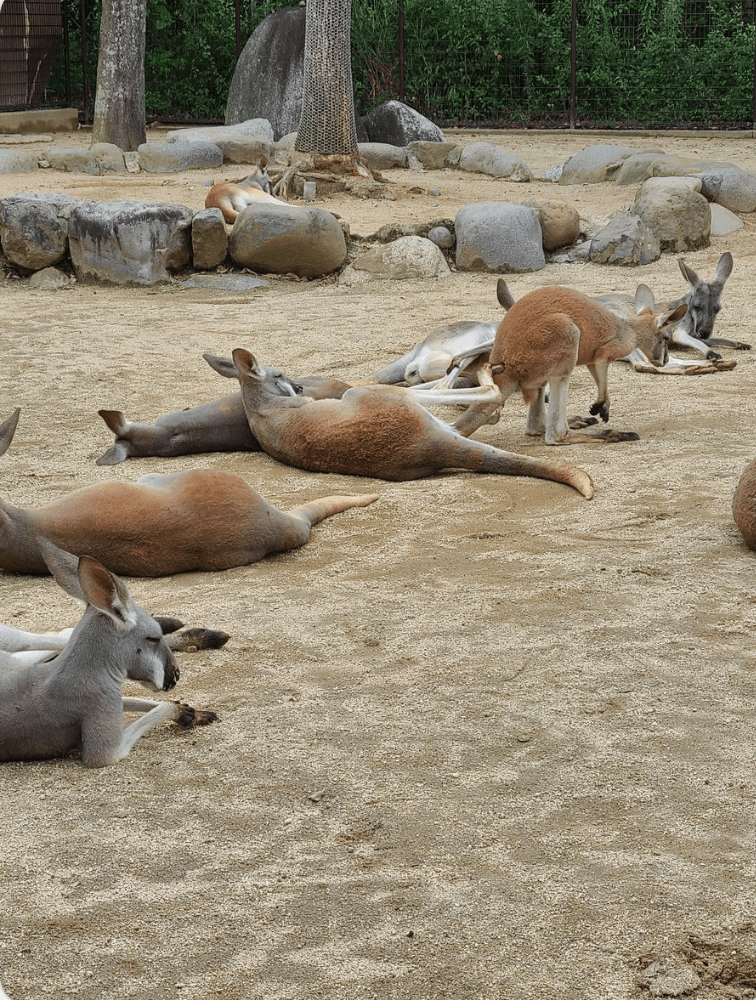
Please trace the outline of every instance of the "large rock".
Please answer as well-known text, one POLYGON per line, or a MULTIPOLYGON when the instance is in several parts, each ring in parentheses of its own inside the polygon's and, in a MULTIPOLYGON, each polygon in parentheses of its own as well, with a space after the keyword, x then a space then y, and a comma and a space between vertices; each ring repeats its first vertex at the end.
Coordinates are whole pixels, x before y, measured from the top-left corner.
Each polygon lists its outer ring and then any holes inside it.
POLYGON ((624 266, 636 266, 648 264, 660 257, 661 253, 659 240, 645 222, 633 212, 625 211, 619 213, 590 240, 587 256, 591 262, 624 266))
POLYGON ((409 143, 407 148, 426 169, 440 170, 447 167, 457 167, 463 147, 454 142, 443 141, 417 140, 409 143))
POLYGON ((68 233, 70 254, 77 278, 121 285, 148 285, 169 281, 172 272, 184 269, 191 257, 191 210, 181 205, 89 201, 78 204, 70 214, 68 233))
POLYGON ((415 141, 443 141, 444 137, 442 132, 435 124, 413 109, 396 100, 391 100, 376 107, 362 120, 370 142, 378 142, 403 147, 415 141))
POLYGON ((481 202, 467 205, 460 209, 455 220, 456 244, 456 265, 461 270, 501 273, 521 273, 541 270, 545 265, 542 235, 538 214, 534 209, 523 205, 500 202, 481 202))
POLYGON ((601 183, 613 178, 625 159, 638 151, 633 148, 611 144, 597 144, 586 148, 575 154, 564 163, 558 183, 564 185, 592 183, 601 183))
POLYGON ((173 130, 167 133, 165 141, 174 142, 200 141, 211 142, 220 147, 224 163, 258 163, 262 154, 271 159, 274 138, 271 123, 266 119, 255 119, 231 126, 214 126, 173 130))
POLYGON ((551 252, 559 248, 574 244, 579 238, 581 225, 579 213, 574 207, 563 202, 537 199, 530 199, 522 203, 537 211, 541 228, 543 248, 547 252, 551 252))
POLYGON ((36 171, 39 165, 39 160, 37 154, 24 150, 13 150, 0 150, 0 174, 5 173, 22 173, 36 171))
POLYGON ((179 142, 152 142, 141 144, 138 148, 139 162, 142 170, 152 173, 169 173, 180 172, 191 169, 206 169, 220 166, 223 162, 223 153, 216 144, 205 140, 195 140, 179 142))
POLYGON ((659 240, 661 251, 677 253, 703 248, 709 245, 711 229, 711 216, 708 202, 705 197, 685 184, 676 183, 664 184, 653 178, 640 185, 635 197, 633 212, 640 217, 659 240))
POLYGON ((251 119, 264 118, 270 122, 276 141, 282 136, 299 128, 303 101, 305 20, 306 16, 304 6, 282 8, 268 15, 253 32, 238 60, 229 91, 225 123, 231 125, 251 119))
POLYGON ((529 167, 519 158, 488 142, 480 141, 471 144, 463 148, 458 163, 459 169, 471 172, 476 172, 520 182, 527 182, 532 180, 533 174, 529 167))
POLYGON ((191 226, 193 262, 195 267, 206 270, 213 269, 223 262, 228 254, 228 235, 225 222, 221 211, 217 208, 208 208, 196 213, 193 217, 191 226))
POLYGON ((395 168, 406 168, 408 164, 408 154, 406 149, 388 144, 375 142, 358 143, 359 153, 365 160, 370 168, 379 171, 395 168))
POLYGON ((75 172, 96 175, 127 172, 123 152, 117 145, 110 143, 95 143, 89 147, 73 146, 50 146, 40 158, 41 165, 66 172, 75 172))
POLYGON ((12 264, 27 271, 38 271, 60 262, 66 254, 68 237, 68 218, 74 206, 78 204, 77 199, 61 194, 44 195, 20 195, 7 197, 0 201, 0 242, 4 254, 12 264))
POLYGON ((235 262, 256 271, 275 273, 293 273, 303 277, 317 277, 334 271, 344 263, 347 253, 346 242, 342 228, 334 216, 323 209, 261 202, 244 208, 235 221, 229 240, 229 252, 235 262))
POLYGON ((394 280, 439 277, 449 276, 451 272, 442 252, 431 240, 418 236, 403 236, 391 243, 374 247, 357 258, 340 276, 340 283, 349 286, 376 280, 394 280))

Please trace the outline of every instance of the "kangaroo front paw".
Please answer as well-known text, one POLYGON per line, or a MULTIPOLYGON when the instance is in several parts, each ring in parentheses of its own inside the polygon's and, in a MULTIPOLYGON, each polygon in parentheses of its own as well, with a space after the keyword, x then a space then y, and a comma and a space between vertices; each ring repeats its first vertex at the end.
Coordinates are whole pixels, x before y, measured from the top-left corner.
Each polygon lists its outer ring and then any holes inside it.
POLYGON ((218 720, 218 716, 215 712, 208 710, 197 710, 187 704, 176 701, 174 704, 179 708, 179 713, 176 720, 177 724, 185 728, 192 728, 207 725, 218 720))
POLYGON ((607 429, 597 432, 596 437, 607 443, 615 443, 619 442, 640 440, 640 436, 635 432, 625 432, 617 431, 608 427, 607 429))
POLYGON ((736 342, 734 346, 736 350, 751 350, 753 346, 744 342, 736 342))
POLYGON ((713 351, 708 351, 706 355, 706 359, 710 361, 716 361, 721 360, 721 355, 713 351))
POLYGON ((575 430, 580 429, 597 424, 599 419, 596 417, 583 417, 578 415, 574 415, 567 418, 568 425, 571 430, 575 430))
POLYGON ((599 416, 603 422, 607 422, 609 415, 609 408, 607 403, 600 401, 596 401, 590 408, 589 414, 599 416))

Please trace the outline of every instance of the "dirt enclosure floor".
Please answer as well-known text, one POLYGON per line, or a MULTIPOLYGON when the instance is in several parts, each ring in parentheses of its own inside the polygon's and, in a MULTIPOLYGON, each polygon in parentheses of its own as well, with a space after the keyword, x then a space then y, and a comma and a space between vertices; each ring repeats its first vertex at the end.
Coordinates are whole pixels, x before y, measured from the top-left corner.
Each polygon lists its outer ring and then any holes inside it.
MULTIPOLYGON (((592 1000, 692 993, 697 999, 756 997, 755 556, 742 544, 729 510, 735 485, 756 450, 756 353, 723 351, 736 369, 699 377, 640 376, 619 363, 611 371, 612 426, 640 432, 638 443, 549 449, 524 434, 525 407, 513 397, 499 422, 476 436, 511 451, 567 460, 588 470, 597 484, 593 502, 551 481, 455 473, 399 484, 298 471, 261 454, 217 454, 94 465, 113 438, 95 411, 111 407, 143 421, 230 391, 200 356, 244 346, 293 375, 330 373, 355 379, 404 352, 443 320, 496 318, 495 276, 455 273, 443 280, 340 287, 333 281, 271 280, 268 289, 243 295, 168 287, 123 290, 81 285, 62 293, 36 292, 12 276, 1 282, 1 418, 22 407, 17 437, 2 463, 4 496, 16 506, 39 505, 82 485, 192 468, 231 469, 283 509, 331 493, 380 493, 376 503, 318 524, 304 548, 226 572, 129 581, 145 608, 231 633, 223 650, 182 657, 177 697, 219 713, 218 725, 188 733, 166 724, 146 735, 120 765, 91 772, 72 759, 0 765, 0 979, 12 1000, 46 997, 271 1000, 325 997, 340 1000, 592 1000)), ((570 201, 588 220, 605 220, 634 197, 634 189, 520 185, 454 172, 390 172, 395 199, 322 201, 362 236, 387 223, 452 217, 465 202, 542 196, 570 201)), ((239 167, 180 175, 94 178, 48 171, 0 177, 0 194, 61 190, 85 198, 169 201, 201 208, 209 181, 240 176, 239 167)), ((708 279, 725 249, 735 256, 719 322, 720 335, 756 343, 753 306, 756 217, 744 217, 744 228, 685 259, 708 279)), ((515 296, 542 285, 567 284, 595 294, 649 283, 660 300, 686 291, 673 255, 641 270, 553 263, 538 273, 508 278, 515 296)), ((0 575, 0 620, 29 630, 73 626, 81 610, 51 579, 0 575)), ((756 141, 703 134, 699 137, 614 138, 617 143, 722 159, 756 171, 756 141)), ((536 173, 598 140, 589 134, 504 134, 484 136, 523 158, 536 173)), ((585 413, 594 396, 587 370, 578 371, 571 390, 569 411, 585 413)))

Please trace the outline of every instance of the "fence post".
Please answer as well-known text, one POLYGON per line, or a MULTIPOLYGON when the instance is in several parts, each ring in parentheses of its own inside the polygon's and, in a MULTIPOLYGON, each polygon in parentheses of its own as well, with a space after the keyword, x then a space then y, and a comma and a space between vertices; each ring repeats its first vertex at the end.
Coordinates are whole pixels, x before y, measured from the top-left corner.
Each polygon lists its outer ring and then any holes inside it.
POLYGON ((404 0, 398 0, 398 51, 399 73, 399 98, 403 103, 405 100, 405 56, 404 33, 404 0))
POLYGON ((576 124, 576 74, 577 60, 576 51, 577 29, 577 0, 572 0, 571 21, 570 54, 570 88, 569 111, 569 128, 574 131, 576 124))

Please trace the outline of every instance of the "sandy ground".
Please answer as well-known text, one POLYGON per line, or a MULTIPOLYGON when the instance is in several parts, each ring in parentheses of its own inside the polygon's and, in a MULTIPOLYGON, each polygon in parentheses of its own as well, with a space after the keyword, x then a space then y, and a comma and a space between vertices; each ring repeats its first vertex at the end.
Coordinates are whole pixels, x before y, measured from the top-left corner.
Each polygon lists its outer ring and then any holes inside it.
MULTIPOLYGON (((78 995, 88 1000, 185 998, 403 1000, 592 1000, 648 996, 640 971, 656 961, 650 985, 674 995, 702 980, 695 997, 754 997, 756 990, 754 562, 732 523, 730 504, 739 475, 754 455, 756 354, 724 352, 738 367, 715 375, 680 378, 638 375, 620 364, 611 369, 612 426, 639 431, 638 443, 552 450, 526 437, 522 401, 510 399, 499 424, 476 435, 506 449, 571 461, 590 471, 598 490, 592 503, 557 483, 460 473, 400 484, 297 471, 258 453, 133 460, 109 470, 94 464, 113 438, 95 412, 105 406, 145 420, 228 392, 200 356, 244 346, 292 374, 329 373, 356 379, 408 349, 442 320, 496 318, 495 277, 456 273, 444 280, 379 284, 347 290, 330 281, 272 281, 265 291, 233 296, 175 287, 117 290, 82 285, 60 293, 36 293, 11 277, 2 282, 1 418, 22 407, 18 436, 2 461, 4 494, 14 505, 39 505, 79 486, 160 471, 208 467, 234 471, 282 508, 329 493, 378 492, 378 503, 322 522, 304 548, 228 572, 130 581, 134 597, 148 609, 231 632, 224 650, 182 657, 177 696, 221 715, 218 725, 194 732, 154 729, 119 766, 88 772, 76 758, 0 767, 0 979, 13 1000, 78 995)), ((388 222, 450 217, 468 201, 542 196, 565 199, 594 221, 608 218, 635 193, 606 185, 564 189, 538 181, 526 187, 469 175, 394 171, 397 200, 324 202, 363 235, 388 222), (406 193, 418 184, 442 195, 406 193)), ((174 176, 85 177, 52 172, 0 176, 0 197, 20 191, 66 191, 83 198, 168 200, 200 208, 209 182, 243 173, 239 168, 174 176)), ((718 329, 723 336, 755 342, 752 303, 756 219, 746 216, 742 230, 685 259, 706 278, 725 249, 735 256, 718 329)), ((649 282, 659 299, 686 291, 674 256, 641 271, 572 264, 509 279, 515 295, 545 284, 569 284, 594 294, 649 282)), ((0 575, 0 619, 23 628, 55 629, 76 623, 80 608, 49 579, 0 575)), ((756 170, 756 142, 705 135, 614 140, 725 160, 756 170)), ((493 135, 538 172, 598 139, 587 134, 493 135)), ((594 393, 585 370, 574 377, 570 409, 584 413, 594 393)))

